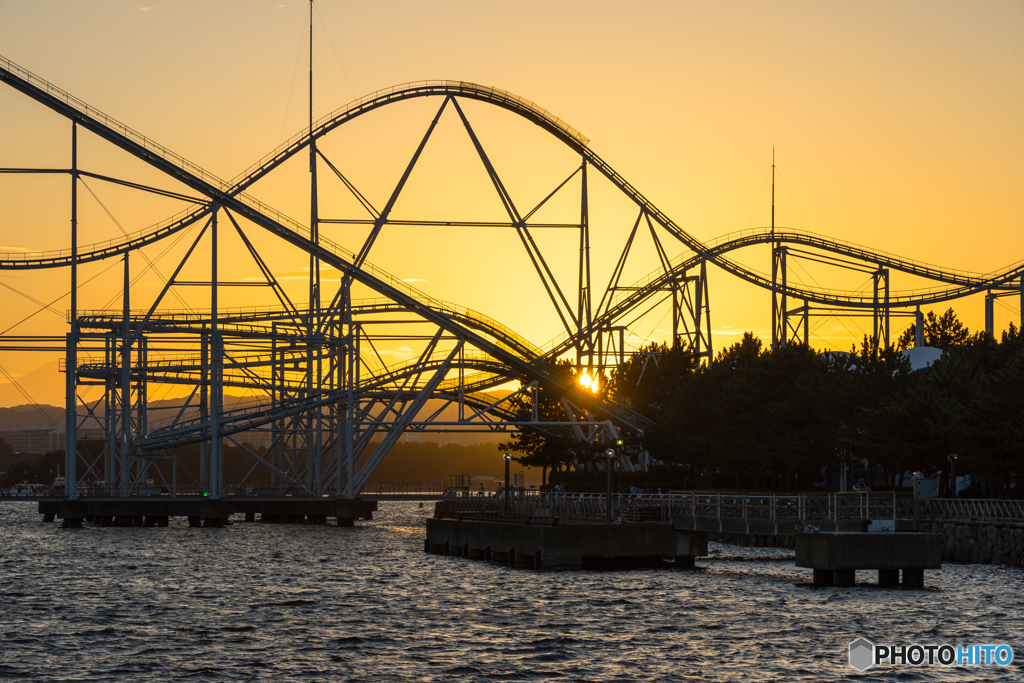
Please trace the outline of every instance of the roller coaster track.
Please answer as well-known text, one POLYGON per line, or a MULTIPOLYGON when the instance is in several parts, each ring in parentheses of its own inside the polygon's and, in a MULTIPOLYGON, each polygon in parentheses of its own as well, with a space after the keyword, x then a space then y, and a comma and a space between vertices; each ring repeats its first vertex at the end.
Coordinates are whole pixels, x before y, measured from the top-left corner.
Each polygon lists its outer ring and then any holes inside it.
MULTIPOLYGON (((779 241, 822 249, 954 286, 890 292, 890 308, 942 302, 980 292, 1022 277, 1024 261, 986 275, 941 267, 816 234, 776 228, 774 237, 764 228, 725 235, 705 244, 681 228, 587 146, 590 141, 575 129, 532 102, 503 90, 462 81, 420 81, 378 91, 352 102, 320 119, 311 130, 297 134, 231 181, 225 181, 131 129, 12 62, 0 57, 0 79, 84 126, 213 199, 233 198, 301 236, 309 235, 309 229, 243 192, 320 137, 349 121, 388 104, 420 97, 456 95, 502 107, 540 126, 582 156, 640 208, 693 253, 676 263, 677 271, 706 260, 755 285, 821 305, 868 308, 879 305, 871 296, 855 291, 773 284, 770 276, 729 259, 726 254, 742 247, 779 241)), ((158 241, 202 219, 211 209, 205 206, 184 211, 129 237, 80 248, 79 263, 114 256, 158 241)), ((70 265, 70 250, 0 254, 0 270, 58 267, 70 265)), ((322 238, 320 242, 337 255, 353 260, 354 254, 322 238)), ((396 279, 366 263, 361 266, 394 287, 396 279)), ((408 286, 401 289, 420 299, 430 298, 408 286)))
MULTIPOLYGON (((308 228, 229 184, 27 71, 5 59, 0 59, 0 79, 51 109, 184 184, 293 245, 311 254, 411 312, 454 334, 463 336, 475 346, 502 361, 519 374, 539 380, 544 384, 567 392, 574 387, 567 374, 540 362, 541 352, 526 340, 495 320, 467 308, 436 300, 383 271, 365 262, 358 267, 354 266, 355 254, 322 237, 316 244, 311 240, 308 228)), ((615 405, 603 404, 596 409, 623 424, 643 431, 632 412, 615 405)), ((70 264, 68 254, 58 258, 51 258, 43 268, 70 264)), ((442 86, 441 93, 459 90, 458 83, 442 86)), ((438 93, 434 86, 427 86, 418 96, 438 93)), ((131 241, 135 249, 149 238, 141 237, 131 241)), ((405 91, 396 91, 402 100, 410 95, 405 91)), ((120 252, 107 248, 105 253, 109 256, 120 252)), ((550 126, 555 126, 550 116, 544 121, 550 126)), ((39 262, 29 257, 24 263, 39 262)), ((165 229, 163 237, 173 233, 165 229)))
MULTIPOLYGON (((249 405, 234 411, 225 411, 218 422, 222 434, 227 435, 253 429, 330 404, 345 405, 345 393, 334 390, 324 390, 316 394, 272 404, 249 405)), ((464 394, 462 401, 472 408, 485 408, 494 402, 473 395, 508 381, 508 369, 503 364, 482 356, 473 356, 461 360, 454 366, 483 371, 466 377, 462 384, 464 394)), ((210 418, 193 418, 153 429, 136 443, 147 449, 171 448, 204 441, 209 438, 210 418)), ((438 355, 425 362, 412 361, 388 368, 385 372, 362 380, 358 392, 363 398, 400 385, 405 380, 444 366, 444 356, 438 355)), ((457 383, 453 380, 445 380, 438 386, 435 395, 441 397, 457 395, 457 383)), ((108 369, 103 365, 94 366, 83 366, 82 376, 102 376, 108 369)), ((149 377, 172 383, 183 381, 172 374, 165 376, 158 367, 149 377)), ((490 408, 492 415, 512 420, 516 417, 508 407, 490 408)), ((417 389, 413 387, 398 390, 408 401, 416 397, 417 389)), ((265 389, 266 387, 239 382, 236 386, 265 389)), ((393 389, 386 395, 395 396, 393 389)), ((195 384, 195 378, 185 384, 195 384)))
MULTIPOLYGON (((218 208, 226 208, 333 267, 384 297, 381 307, 411 312, 456 336, 460 336, 495 360, 494 377, 521 377, 568 392, 573 386, 567 375, 544 362, 573 347, 579 337, 608 322, 665 287, 681 272, 707 261, 755 285, 810 302, 841 307, 878 307, 872 295, 851 291, 788 285, 783 289, 767 275, 730 259, 730 252, 750 245, 779 242, 808 246, 898 270, 942 283, 941 287, 890 293, 888 305, 892 307, 945 301, 1008 283, 1024 274, 1024 262, 995 273, 979 274, 938 267, 814 234, 784 229, 769 233, 762 229, 727 235, 709 243, 702 242, 676 224, 591 149, 587 137, 537 105, 503 90, 461 81, 421 81, 379 91, 355 101, 321 119, 308 131, 298 134, 231 181, 225 181, 4 58, 0 57, 0 80, 206 197, 210 204, 197 204, 151 227, 119 239, 80 248, 75 258, 78 264, 108 258, 152 244, 198 222, 218 208), (466 308, 437 300, 384 271, 358 258, 354 253, 325 238, 312 239, 309 228, 246 193, 248 188, 319 138, 359 116, 395 102, 431 96, 467 98, 502 107, 540 126, 583 158, 690 252, 676 259, 670 272, 657 271, 632 287, 621 288, 588 328, 555 339, 541 349, 494 319, 466 308)), ((73 260, 70 250, 0 254, 0 270, 20 270, 69 266, 73 260)), ((642 433, 644 421, 624 407, 603 403, 594 406, 597 413, 642 433)), ((262 413, 258 420, 278 420, 282 410, 298 412, 339 400, 337 396, 319 395, 262 413)), ((157 314, 146 323, 151 328, 169 332, 189 328, 187 316, 164 320, 157 314)), ((257 335, 261 326, 243 316, 236 321, 227 315, 222 323, 244 334, 244 325, 257 335)), ((114 318, 99 315, 83 324, 114 325, 114 318)), ((169 364, 161 381, 169 381, 174 370, 169 364)), ((299 312, 277 312, 272 315, 295 317, 299 312)), ((93 373, 109 372, 93 367, 93 373)))

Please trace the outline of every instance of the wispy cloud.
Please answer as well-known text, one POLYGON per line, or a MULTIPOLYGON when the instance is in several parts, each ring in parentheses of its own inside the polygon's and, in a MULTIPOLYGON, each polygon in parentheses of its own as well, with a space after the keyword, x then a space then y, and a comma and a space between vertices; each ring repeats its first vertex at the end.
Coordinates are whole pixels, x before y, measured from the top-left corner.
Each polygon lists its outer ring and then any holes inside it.
POLYGON ((152 6, 145 6, 139 8, 139 11, 143 13, 147 13, 152 11, 156 8, 152 6))
POLYGON ((424 279, 414 278, 410 278, 408 279, 404 279, 401 281, 407 283, 420 282, 425 282, 428 280, 424 279))
POLYGON ((37 251, 37 249, 29 248, 20 246, 6 245, 0 245, 0 253, 26 253, 30 252, 37 251))
POLYGON ((403 346, 396 349, 384 349, 377 352, 383 357, 392 357, 407 358, 417 355, 409 346, 403 346))
POLYGON ((728 327, 717 328, 712 330, 712 336, 719 335, 717 336, 734 337, 742 337, 747 331, 764 340, 766 335, 770 341, 771 335, 770 331, 764 328, 744 329, 736 329, 728 327))
MULTIPOLYGON (((308 280, 310 271, 309 267, 303 267, 297 270, 287 271, 275 274, 275 278, 279 281, 292 280, 308 280)), ((340 271, 332 267, 321 267, 321 282, 341 282, 340 271), (333 275, 337 277, 327 277, 333 275)), ((244 277, 246 281, 262 282, 266 280, 261 276, 244 277)))
MULTIPOLYGON (((307 274, 276 276, 277 281, 295 280, 308 281, 309 277, 308 272, 307 274)), ((267 281, 261 276, 245 277, 244 281, 261 282, 267 281)), ((321 276, 320 281, 323 282, 341 282, 341 278, 329 278, 321 276)))

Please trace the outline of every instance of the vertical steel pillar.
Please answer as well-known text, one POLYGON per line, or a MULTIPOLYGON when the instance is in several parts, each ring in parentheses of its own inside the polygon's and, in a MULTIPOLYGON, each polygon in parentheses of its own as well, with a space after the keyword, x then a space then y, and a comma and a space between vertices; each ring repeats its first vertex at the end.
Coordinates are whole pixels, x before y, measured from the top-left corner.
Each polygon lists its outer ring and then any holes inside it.
MULTIPOLYGON (((775 151, 773 146, 771 213, 772 275, 772 350, 777 349, 780 344, 784 344, 787 336, 786 331, 786 306, 784 295, 780 307, 778 281, 780 258, 784 259, 785 252, 780 242, 775 240, 775 151)), ((785 260, 781 264, 782 268, 783 288, 785 287, 785 260)))
POLYGON ((703 298, 705 282, 704 277, 706 274, 704 261, 701 261, 701 267, 700 274, 695 282, 694 301, 694 342, 693 349, 695 361, 699 367, 701 354, 702 328, 702 311, 704 300, 703 298))
POLYGON ((578 276, 578 306, 577 317, 579 330, 588 330, 585 339, 590 357, 590 365, 592 368, 594 346, 591 329, 591 304, 590 300, 591 292, 590 246, 589 233, 589 208, 587 163, 587 158, 583 157, 581 168, 581 193, 580 234, 578 276))
POLYGON ((772 298, 773 302, 772 317, 773 332, 772 345, 773 350, 787 343, 788 337, 787 308, 787 269, 786 265, 787 249, 776 241, 773 251, 772 276, 772 298), (778 281, 781 275, 781 283, 778 281))
POLYGON ((355 392, 359 367, 359 347, 358 330, 354 324, 351 302, 351 279, 347 278, 345 285, 345 317, 348 328, 345 413, 344 422, 344 451, 346 470, 345 498, 354 498, 356 494, 355 487, 355 471, 356 459, 354 425, 355 415, 355 392))
POLYGON ((994 305, 995 297, 992 292, 992 290, 987 290, 985 298, 985 334, 991 338, 994 338, 994 305))
POLYGON ((771 347, 774 351, 778 346, 779 340, 778 329, 777 276, 778 265, 777 258, 777 245, 773 241, 772 246, 772 285, 771 320, 772 334, 771 347))
POLYGON ((884 294, 884 331, 883 336, 884 348, 888 349, 890 346, 890 309, 889 305, 890 293, 890 283, 889 270, 885 268, 884 273, 885 283, 884 294))
POLYGON ((458 378, 459 382, 458 397, 458 419, 461 423, 465 418, 465 338, 460 336, 458 340, 460 344, 458 378))
MULTIPOLYGON (((102 495, 108 496, 115 495, 117 491, 115 487, 116 475, 117 447, 115 439, 116 427, 116 417, 113 413, 116 409, 116 382, 114 378, 108 375, 104 382, 105 430, 106 435, 104 471, 104 490, 102 495)), ((117 357, 115 336, 111 333, 104 336, 105 358, 106 367, 116 367, 117 357)))
MULTIPOLYGON (((277 338, 278 332, 277 322, 272 322, 271 327, 271 376, 270 397, 272 410, 276 408, 278 404, 279 389, 278 354, 277 338)), ((277 488, 279 474, 275 468, 280 468, 280 463, 277 456, 278 450, 277 440, 279 435, 278 421, 274 419, 271 423, 271 447, 268 455, 272 467, 270 473, 272 487, 277 488)))
POLYGON ((889 270, 881 268, 873 274, 873 336, 876 349, 888 348, 889 344, 889 270))
POLYGON ((706 354, 709 366, 713 359, 713 352, 710 321, 710 308, 707 278, 706 260, 701 260, 699 278, 696 285, 696 304, 695 327, 696 346, 695 351, 695 360, 699 368, 701 356, 706 354), (703 347, 701 341, 705 342, 703 347))
POLYGON ((71 164, 71 252, 70 327, 66 342, 67 346, 65 367, 66 381, 65 457, 65 497, 71 500, 78 499, 77 486, 77 348, 78 343, 77 308, 77 185, 78 178, 77 163, 77 124, 72 122, 71 164))
MULTIPOLYGON (((679 343, 679 333, 678 331, 681 312, 680 297, 680 292, 677 279, 673 278, 671 285, 672 317, 672 338, 671 347, 679 343)), ((682 275, 685 283, 686 271, 682 275)))
MULTIPOLYGON (((334 455, 335 488, 334 492, 337 497, 342 497, 345 491, 344 478, 346 472, 345 447, 345 420, 343 416, 345 408, 342 401, 336 401, 333 405, 334 415, 333 427, 335 444, 334 455)), ((344 308, 337 318, 338 322, 334 328, 334 353, 335 357, 334 390, 339 398, 345 385, 347 373, 347 356, 345 347, 344 328, 344 308)))
MULTIPOLYGON (((307 365, 307 395, 312 398, 322 386, 321 344, 317 343, 315 337, 320 324, 320 266, 318 257, 310 253, 310 266, 307 365)), ((316 142, 312 135, 313 119, 313 4, 310 0, 309 48, 309 107, 308 111, 311 195, 310 208, 310 218, 311 242, 319 244, 316 142)), ((322 487, 320 469, 322 454, 321 450, 322 428, 322 410, 318 408, 306 417, 307 430, 306 437, 306 484, 312 490, 315 481, 318 493, 322 487)))
POLYGON ((809 347, 809 329, 810 307, 809 302, 805 299, 803 310, 803 345, 809 347))
POLYGON ((924 318, 919 305, 915 309, 915 348, 920 348, 924 346, 924 318))
POLYGON ((146 369, 148 365, 148 343, 146 337, 140 331, 139 344, 137 352, 138 373, 137 386, 137 433, 143 438, 147 435, 148 411, 148 386, 146 369))
MULTIPOLYGON (((210 375, 210 336, 205 324, 201 333, 200 348, 201 365, 199 403, 199 415, 202 420, 209 419, 210 375)), ((205 440, 199 443, 200 462, 199 467, 199 485, 201 494, 208 494, 210 490, 209 469, 209 445, 205 440)))
POLYGON ((612 520, 612 477, 611 473, 612 463, 612 450, 608 449, 605 454, 606 491, 606 524, 611 524, 612 520))
POLYGON ((122 329, 121 370, 121 413, 119 441, 120 449, 120 497, 128 497, 131 492, 130 456, 131 436, 131 378, 130 374, 131 358, 131 336, 129 324, 130 308, 130 275, 129 252, 125 252, 124 259, 122 329))
POLYGON ((221 375, 222 341, 219 326, 218 273, 218 232, 217 215, 220 207, 215 204, 211 222, 211 280, 210 365, 210 446, 209 469, 209 496, 214 499, 222 498, 223 491, 223 483, 221 479, 223 468, 223 454, 219 428, 222 409, 222 379, 221 375))

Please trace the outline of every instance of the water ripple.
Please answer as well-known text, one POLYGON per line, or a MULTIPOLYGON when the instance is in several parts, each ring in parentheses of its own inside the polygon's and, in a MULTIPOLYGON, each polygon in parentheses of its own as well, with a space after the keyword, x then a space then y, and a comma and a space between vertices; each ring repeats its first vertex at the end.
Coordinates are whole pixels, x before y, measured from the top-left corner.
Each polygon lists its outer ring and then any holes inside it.
POLYGON ((1020 664, 1010 670, 962 667, 882 668, 857 675, 846 664, 846 645, 860 635, 879 642, 1008 642, 1024 662, 1019 626, 1024 616, 1024 571, 1008 567, 953 565, 926 575, 928 590, 813 588, 809 570, 794 568, 791 551, 715 544, 694 571, 658 570, 538 573, 422 553, 423 522, 430 511, 411 504, 383 504, 375 520, 353 528, 236 524, 221 530, 173 527, 60 529, 56 524, 41 524, 32 503, 0 503, 0 679, 102 681, 528 681, 837 681, 841 680, 972 681, 1024 679, 1020 664))

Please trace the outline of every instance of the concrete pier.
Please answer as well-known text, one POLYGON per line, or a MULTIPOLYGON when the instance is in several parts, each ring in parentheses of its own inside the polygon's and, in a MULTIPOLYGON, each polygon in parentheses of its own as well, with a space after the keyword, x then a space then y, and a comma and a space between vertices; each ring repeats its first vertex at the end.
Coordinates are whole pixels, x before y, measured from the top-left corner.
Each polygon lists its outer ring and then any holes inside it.
POLYGON ((813 568, 814 585, 855 586, 856 570, 877 570, 879 586, 900 586, 900 575, 902 571, 902 585, 909 588, 922 588, 924 584, 924 569, 941 569, 941 549, 938 534, 892 532, 887 533, 826 532, 822 533, 803 533, 795 535, 796 566, 813 568))
POLYGON ((678 530, 669 525, 630 525, 576 524, 556 526, 506 521, 428 519, 424 551, 507 564, 511 567, 552 570, 654 565, 690 568, 694 567, 694 557, 707 555, 707 533, 678 530), (666 560, 674 561, 675 565, 665 565, 666 560))
POLYGON ((46 522, 61 519, 63 528, 81 528, 82 520, 91 519, 99 526, 136 526, 159 527, 167 526, 171 517, 187 517, 190 527, 222 528, 232 514, 244 514, 246 521, 255 521, 258 514, 263 522, 326 524, 329 517, 337 519, 337 526, 349 527, 358 519, 372 519, 372 514, 377 508, 377 502, 357 499, 313 498, 226 497, 221 499, 174 497, 110 498, 90 497, 72 501, 64 499, 47 499, 38 501, 39 511, 46 522))

